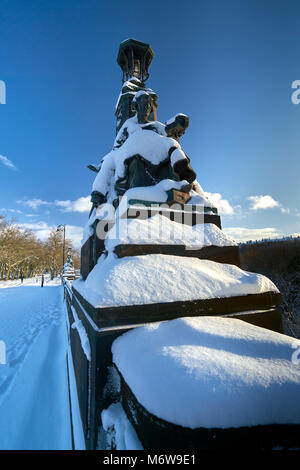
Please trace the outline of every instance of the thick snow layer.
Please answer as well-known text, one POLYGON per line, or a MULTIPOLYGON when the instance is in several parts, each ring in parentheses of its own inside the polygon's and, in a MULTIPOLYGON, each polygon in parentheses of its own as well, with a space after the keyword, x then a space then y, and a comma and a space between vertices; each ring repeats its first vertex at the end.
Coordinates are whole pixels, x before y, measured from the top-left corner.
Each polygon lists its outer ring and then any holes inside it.
POLYGON ((105 240, 105 248, 110 251, 116 246, 122 244, 148 244, 171 245, 185 245, 189 250, 194 247, 199 248, 212 245, 222 247, 236 245, 235 241, 229 237, 216 226, 213 224, 200 224, 193 226, 183 224, 171 221, 167 217, 157 214, 147 219, 119 219, 117 224, 109 231, 105 240))
POLYGON ((155 127, 159 135, 167 136, 165 129, 165 125, 158 121, 150 121, 146 123, 142 124, 138 122, 137 115, 134 116, 126 120, 120 129, 115 139, 114 144, 114 148, 118 147, 121 142, 126 140, 127 137, 135 132, 140 130, 150 125, 155 127))
POLYGON ((168 158, 168 153, 171 147, 175 147, 180 148, 180 144, 176 140, 159 134, 151 130, 143 130, 140 128, 132 133, 119 149, 117 148, 107 154, 103 159, 102 166, 93 183, 93 191, 100 191, 103 195, 107 193, 111 180, 117 181, 117 180, 125 175, 125 170, 124 161, 130 157, 139 154, 145 159, 155 165, 157 165, 167 158, 168 158))
POLYGON ((103 254, 85 281, 79 279, 73 282, 73 286, 95 307, 106 307, 145 304, 236 296, 250 294, 255 294, 270 291, 278 292, 277 288, 269 279, 262 275, 244 271, 234 265, 216 263, 216 262, 194 258, 185 258, 177 256, 155 254, 118 259, 112 252, 106 258, 103 254))
POLYGON ((125 159, 137 154, 141 154, 144 158, 156 166, 168 157, 169 149, 174 146, 180 148, 180 144, 173 138, 163 136, 151 130, 141 130, 136 132, 129 137, 119 150, 115 150, 119 156, 115 157, 116 163, 116 177, 124 176, 124 168, 123 163, 125 159))
MULTIPOLYGON (((180 189, 189 183, 185 180, 178 182, 169 179, 165 179, 156 184, 156 185, 144 187, 135 187, 128 190, 124 193, 117 211, 116 212, 111 202, 117 197, 116 195, 113 186, 109 185, 107 187, 108 191, 107 199, 107 203, 103 204, 93 211, 83 230, 83 237, 81 242, 82 246, 92 234, 94 230, 92 226, 96 219, 100 220, 104 219, 110 221, 120 218, 131 206, 129 203, 130 200, 153 201, 157 203, 165 203, 168 197, 167 192, 171 189, 180 189)), ((202 212, 204 207, 214 207, 210 201, 205 196, 201 186, 197 183, 199 187, 200 195, 193 190, 190 191, 191 199, 186 206, 197 205, 197 211, 202 212)))
MULTIPOLYGON (((146 186, 131 188, 126 191, 123 196, 120 203, 117 214, 119 217, 126 212, 130 206, 129 201, 132 200, 151 201, 155 203, 165 203, 168 199, 167 191, 171 189, 177 189, 179 190, 188 184, 187 180, 179 181, 174 181, 169 179, 165 179, 152 186, 146 186)), ((192 190, 191 192, 192 197, 185 206, 197 205, 197 211, 202 212, 204 211, 204 207, 214 207, 210 201, 204 196, 204 197, 192 190)), ((175 204, 170 207, 166 205, 164 209, 183 210, 179 204, 175 204)), ((103 213, 102 206, 96 213, 101 214, 103 213)), ((141 201, 141 207, 143 204, 141 201)), ((105 207, 104 211, 106 211, 105 207)))
POLYGON ((186 159, 186 157, 182 149, 177 148, 177 149, 174 150, 171 155, 171 163, 173 167, 178 161, 186 159))
POLYGON ((60 278, 52 281, 46 275, 44 288, 40 288, 40 278, 24 279, 23 285, 18 281, 1 282, 0 297, 0 340, 6 343, 6 364, 0 364, 0 449, 71 449, 71 425, 70 421, 67 368, 66 358, 67 338, 65 318, 63 308, 63 287, 56 285, 61 283, 60 278))
MULTIPOLYGON (((131 188, 125 192, 116 211, 114 207, 111 203, 117 196, 112 185, 107 186, 108 193, 107 198, 107 203, 101 205, 96 209, 94 209, 90 217, 83 230, 83 237, 81 243, 83 245, 93 233, 94 230, 92 226, 96 219, 100 220, 104 219, 110 221, 120 218, 131 207, 137 208, 137 205, 132 206, 128 201, 136 200, 156 202, 153 209, 157 208, 157 204, 161 204, 166 203, 168 196, 167 192, 171 189, 175 189, 179 190, 188 184, 187 180, 179 181, 175 181, 168 179, 164 179, 155 185, 151 186, 131 188)), ((196 210, 200 213, 204 213, 204 207, 214 207, 212 203, 207 199, 201 187, 197 181, 197 192, 193 190, 190 191, 191 198, 185 206, 184 211, 190 211, 191 213, 192 205, 197 206, 196 210)), ((174 204, 171 208, 167 205, 165 205, 164 210, 183 210, 179 204, 174 204)), ((143 208, 147 208, 142 202, 138 205, 143 208)))
POLYGON ((134 429, 128 419, 122 407, 121 403, 112 403, 107 410, 102 411, 101 415, 102 423, 104 429, 107 433, 106 437, 106 441, 107 449, 111 449, 111 445, 113 444, 116 446, 116 450, 143 450, 143 448, 134 429))
POLYGON ((168 197, 167 192, 171 189, 175 189, 179 190, 188 184, 187 180, 180 181, 176 181, 169 179, 165 179, 152 186, 136 187, 131 188, 125 192, 122 198, 120 206, 121 207, 123 206, 125 201, 127 202, 133 199, 148 201, 162 202, 166 202, 168 197))
POLYGON ((164 323, 155 323, 129 331, 114 341, 112 348, 113 359, 118 368, 139 402, 150 412, 166 421, 194 429, 199 427, 212 428, 222 428, 274 424, 300 423, 300 368, 291 361, 295 340, 290 337, 251 325, 236 319, 209 317, 175 319, 164 323))

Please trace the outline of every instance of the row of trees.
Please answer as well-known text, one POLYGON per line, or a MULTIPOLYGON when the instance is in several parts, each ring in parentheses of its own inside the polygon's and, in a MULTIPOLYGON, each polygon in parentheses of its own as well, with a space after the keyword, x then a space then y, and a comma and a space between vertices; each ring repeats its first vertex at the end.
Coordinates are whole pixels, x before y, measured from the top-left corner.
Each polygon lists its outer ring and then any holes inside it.
MULTIPOLYGON (((63 261, 63 238, 62 233, 53 229, 46 240, 42 241, 37 238, 33 231, 21 229, 14 221, 8 221, 5 217, 0 215, 0 280, 14 279, 22 277, 30 277, 44 273, 50 273, 52 278, 56 276, 61 272, 63 261)), ((80 257, 79 253, 73 248, 72 257, 75 269, 79 268, 80 257)), ((72 243, 68 238, 65 242, 65 248, 72 247, 72 243)))

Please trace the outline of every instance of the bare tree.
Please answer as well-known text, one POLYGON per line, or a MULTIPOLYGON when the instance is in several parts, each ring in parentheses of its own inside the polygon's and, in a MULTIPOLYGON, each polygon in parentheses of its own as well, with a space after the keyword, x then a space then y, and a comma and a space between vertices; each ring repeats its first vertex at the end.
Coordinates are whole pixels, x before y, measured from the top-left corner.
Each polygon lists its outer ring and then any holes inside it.
MULTIPOLYGON (((42 241, 37 238, 32 231, 22 229, 13 221, 8 221, 5 217, 0 215, 0 279, 8 280, 20 277, 30 277, 46 272, 50 272, 52 279, 59 274, 62 268, 63 252, 63 245, 62 234, 53 229, 46 240, 42 241)), ((80 254, 73 248, 73 259, 74 267, 77 268, 80 262, 80 254)), ((66 246, 72 247, 72 242, 66 239, 66 246)))

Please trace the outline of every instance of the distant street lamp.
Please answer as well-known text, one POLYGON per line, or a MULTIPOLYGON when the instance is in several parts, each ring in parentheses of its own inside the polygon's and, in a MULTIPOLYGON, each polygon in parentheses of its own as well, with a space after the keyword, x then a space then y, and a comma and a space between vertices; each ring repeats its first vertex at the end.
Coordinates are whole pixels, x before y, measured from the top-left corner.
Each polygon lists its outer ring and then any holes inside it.
POLYGON ((62 270, 63 272, 63 268, 65 263, 64 259, 65 261, 65 238, 66 224, 62 224, 57 227, 57 232, 63 231, 63 255, 62 270))

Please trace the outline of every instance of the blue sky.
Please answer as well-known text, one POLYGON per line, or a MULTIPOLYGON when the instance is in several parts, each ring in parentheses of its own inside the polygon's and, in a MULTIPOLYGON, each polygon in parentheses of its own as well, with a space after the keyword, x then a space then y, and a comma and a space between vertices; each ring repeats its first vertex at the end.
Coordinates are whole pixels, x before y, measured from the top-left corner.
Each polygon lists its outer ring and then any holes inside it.
POLYGON ((87 198, 90 193, 94 176, 85 165, 95 163, 111 149, 115 134, 114 107, 121 88, 121 71, 115 62, 120 42, 130 37, 150 43, 155 53, 147 83, 159 96, 158 119, 163 122, 180 111, 190 116, 190 126, 180 143, 190 158, 201 185, 219 205, 225 230, 239 240, 300 233, 300 158, 300 106, 292 103, 292 82, 300 78, 299 44, 300 40, 300 3, 292 0, 278 1, 185 0, 136 1, 72 0, 0 0, 0 80, 6 84, 6 104, 0 104, 0 213, 15 217, 19 223, 36 230, 39 236, 44 237, 51 226, 66 223, 70 234, 78 245, 81 228, 87 220, 87 198))

